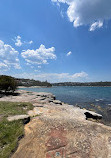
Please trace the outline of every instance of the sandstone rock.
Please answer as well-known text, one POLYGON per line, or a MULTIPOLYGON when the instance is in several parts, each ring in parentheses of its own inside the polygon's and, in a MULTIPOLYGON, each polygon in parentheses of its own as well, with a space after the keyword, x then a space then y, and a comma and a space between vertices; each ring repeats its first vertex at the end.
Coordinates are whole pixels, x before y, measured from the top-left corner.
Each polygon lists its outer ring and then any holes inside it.
POLYGON ((54 105, 55 104, 59 104, 62 105, 62 102, 58 100, 53 100, 54 105))
POLYGON ((8 120, 11 121, 19 119, 24 119, 22 120, 30 119, 30 116, 34 116, 39 115, 36 117, 32 118, 30 122, 25 126, 25 136, 21 141, 20 139, 19 145, 17 151, 13 154, 12 158, 111 158, 111 127, 106 126, 102 124, 89 121, 86 118, 91 117, 95 119, 100 119, 103 117, 99 114, 83 109, 78 108, 80 107, 72 107, 74 106, 64 104, 60 101, 54 100, 56 98, 52 94, 48 93, 43 93, 34 92, 31 94, 24 91, 20 91, 20 96, 14 97, 8 97, 0 98, 1 101, 25 101, 33 103, 34 109, 32 110, 24 117, 20 115, 18 116, 8 117, 8 120), (43 104, 43 108, 39 106, 43 104), (55 104, 57 106, 51 106, 55 104))
POLYGON ((86 115, 86 119, 91 118, 97 120, 98 119, 102 119, 102 115, 96 113, 91 111, 86 111, 84 114, 86 115))
POLYGON ((38 92, 37 95, 38 96, 50 98, 53 98, 54 100, 55 96, 50 93, 42 92, 38 92))
POLYGON ((45 105, 41 104, 35 103, 32 105, 35 107, 43 107, 45 105))
POLYGON ((28 111, 28 115, 32 117, 39 115, 41 115, 43 113, 40 111, 36 108, 35 108, 32 110, 28 111))
MULTIPOLYGON (((101 124, 89 121, 87 121, 84 112, 87 112, 84 110, 76 107, 64 105, 65 106, 48 106, 47 104, 47 108, 37 108, 40 109, 38 110, 43 109, 47 111, 44 111, 42 115, 31 120, 31 122, 25 126, 25 136, 20 142, 19 146, 17 150, 12 157, 13 158, 31 158, 29 157, 36 158, 57 158, 55 157, 62 158, 110 158, 111 156, 111 128, 101 124)), ((97 115, 99 115, 95 113, 91 114, 97 115)))
POLYGON ((39 100, 45 100, 46 98, 47 97, 42 97, 40 96, 36 98, 39 100))
POLYGON ((7 120, 10 121, 23 120, 24 125, 25 124, 29 122, 30 120, 30 116, 28 115, 14 115, 16 116, 11 116, 7 117, 7 120))
POLYGON ((102 115, 99 114, 93 111, 91 111, 84 109, 80 109, 78 106, 78 110, 79 110, 83 113, 85 114, 86 118, 86 119, 91 118, 98 120, 96 119, 102 119, 102 115))
POLYGON ((74 120, 70 121, 70 123, 68 119, 64 121, 61 122, 61 120, 56 120, 55 122, 50 119, 46 120, 44 117, 44 119, 36 118, 30 123, 25 127, 26 132, 26 136, 20 142, 19 148, 16 152, 12 157, 13 158, 31 158, 29 157, 38 158, 51 158, 58 157, 63 158, 61 157, 68 158, 110 158, 111 154, 111 128, 108 128, 102 125, 94 123, 87 123, 75 122, 74 120))
POLYGON ((36 115, 35 114, 33 110, 31 110, 27 112, 28 115, 32 117, 36 115))
POLYGON ((0 101, 4 101, 19 102, 27 102, 36 103, 40 103, 42 99, 42 101, 43 101, 47 99, 52 100, 56 99, 55 98, 55 96, 50 93, 42 92, 30 92, 22 90, 18 90, 20 91, 16 91, 20 94, 17 96, 5 96, 1 98, 0 97, 0 101))

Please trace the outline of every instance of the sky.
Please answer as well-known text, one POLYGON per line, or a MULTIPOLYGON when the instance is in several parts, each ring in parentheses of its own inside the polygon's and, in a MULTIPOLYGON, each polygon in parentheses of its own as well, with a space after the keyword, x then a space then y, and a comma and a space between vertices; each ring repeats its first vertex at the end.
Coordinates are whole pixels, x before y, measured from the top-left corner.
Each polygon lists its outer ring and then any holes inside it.
POLYGON ((43 81, 47 80, 50 82, 64 82, 68 81, 75 82, 81 82, 104 81, 111 81, 111 0, 70 0, 7 0, 0 0, 0 75, 10 75, 14 77, 35 79, 43 81))

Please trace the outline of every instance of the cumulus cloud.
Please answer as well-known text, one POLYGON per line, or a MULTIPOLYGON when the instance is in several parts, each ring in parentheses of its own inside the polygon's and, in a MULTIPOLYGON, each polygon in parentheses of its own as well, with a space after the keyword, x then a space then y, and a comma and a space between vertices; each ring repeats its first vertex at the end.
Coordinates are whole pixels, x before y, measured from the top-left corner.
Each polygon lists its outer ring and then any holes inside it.
POLYGON ((0 40, 0 70, 2 68, 7 69, 5 68, 11 69, 9 68, 14 67, 16 69, 20 69, 20 65, 18 55, 19 55, 18 51, 17 51, 13 48, 11 48, 13 47, 7 44, 4 44, 4 42, 0 40))
POLYGON ((71 82, 76 81, 83 81, 87 79, 88 75, 87 73, 82 71, 83 72, 72 74, 72 75, 68 73, 45 73, 33 74, 35 73, 27 74, 28 73, 19 74, 15 75, 15 77, 19 77, 21 78, 23 77, 32 79, 32 78, 36 80, 46 81, 44 80, 46 80, 50 82, 62 82, 73 81, 71 82))
POLYGON ((31 50, 29 49, 25 51, 24 50, 21 54, 23 58, 24 58, 27 63, 32 64, 39 64, 37 65, 43 64, 47 64, 48 62, 48 60, 52 59, 56 59, 56 55, 54 54, 55 50, 55 48, 53 47, 49 48, 45 48, 45 47, 42 43, 39 48, 35 50, 31 50))
POLYGON ((21 38, 22 37, 19 36, 15 37, 15 45, 19 47, 20 47, 24 44, 32 44, 34 42, 32 40, 28 42, 24 41, 22 42, 21 38))
POLYGON ((72 53, 70 50, 66 55, 66 56, 70 56, 72 53))
POLYGON ((105 20, 110 20, 111 18, 111 0, 106 0, 108 1, 102 0, 52 0, 52 2, 61 3, 66 3, 68 5, 67 14, 69 18, 70 22, 73 22, 74 27, 78 27, 82 25, 90 25, 90 31, 94 31, 95 29, 100 28, 102 27, 105 20))

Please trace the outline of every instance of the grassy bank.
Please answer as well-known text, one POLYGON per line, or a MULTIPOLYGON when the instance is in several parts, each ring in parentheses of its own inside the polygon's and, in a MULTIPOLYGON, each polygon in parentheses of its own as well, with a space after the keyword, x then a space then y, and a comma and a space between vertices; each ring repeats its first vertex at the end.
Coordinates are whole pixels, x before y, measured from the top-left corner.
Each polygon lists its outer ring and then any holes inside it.
POLYGON ((20 103, 4 102, 0 102, 0 158, 8 158, 12 152, 16 149, 18 140, 19 139, 24 135, 24 126, 22 121, 21 120, 10 122, 6 120, 7 116, 13 115, 26 114, 28 110, 34 109, 33 108, 32 104, 28 103, 20 103))

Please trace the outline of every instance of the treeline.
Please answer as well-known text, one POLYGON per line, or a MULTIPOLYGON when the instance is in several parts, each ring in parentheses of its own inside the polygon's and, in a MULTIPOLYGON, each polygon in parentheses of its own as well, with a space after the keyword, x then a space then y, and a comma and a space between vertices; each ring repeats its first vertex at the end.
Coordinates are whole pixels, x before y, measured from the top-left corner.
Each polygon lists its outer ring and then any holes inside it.
POLYGON ((46 81, 42 82, 38 80, 29 79, 25 79, 21 78, 23 79, 16 78, 17 84, 19 86, 24 86, 28 87, 33 86, 41 86, 50 87, 53 85, 51 84, 50 83, 46 81))
POLYGON ((10 92, 14 93, 14 92, 17 88, 17 83, 15 79, 13 77, 4 75, 0 75, 0 92, 3 92, 4 90, 5 93, 10 92))
POLYGON ((12 78, 14 77, 4 75, 0 75, 0 91, 4 91, 3 90, 6 92, 9 91, 14 92, 17 88, 19 86, 31 87, 32 86, 41 86, 45 87, 58 86, 111 86, 111 82, 86 82, 82 83, 84 82, 68 82, 54 83, 52 84, 46 81, 43 82, 38 80, 28 79, 12 78))
POLYGON ((14 92, 17 88, 19 86, 24 86, 28 87, 33 86, 39 86, 50 87, 53 85, 51 84, 46 81, 42 82, 37 80, 23 79, 15 78, 10 76, 4 75, 0 75, 0 93, 5 92, 5 93, 9 92, 14 93, 14 92))
POLYGON ((68 82, 54 83, 51 85, 55 86, 101 86, 99 87, 104 86, 111 86, 111 82, 104 82, 100 81, 102 82, 83 82, 85 83, 81 82, 68 82))

